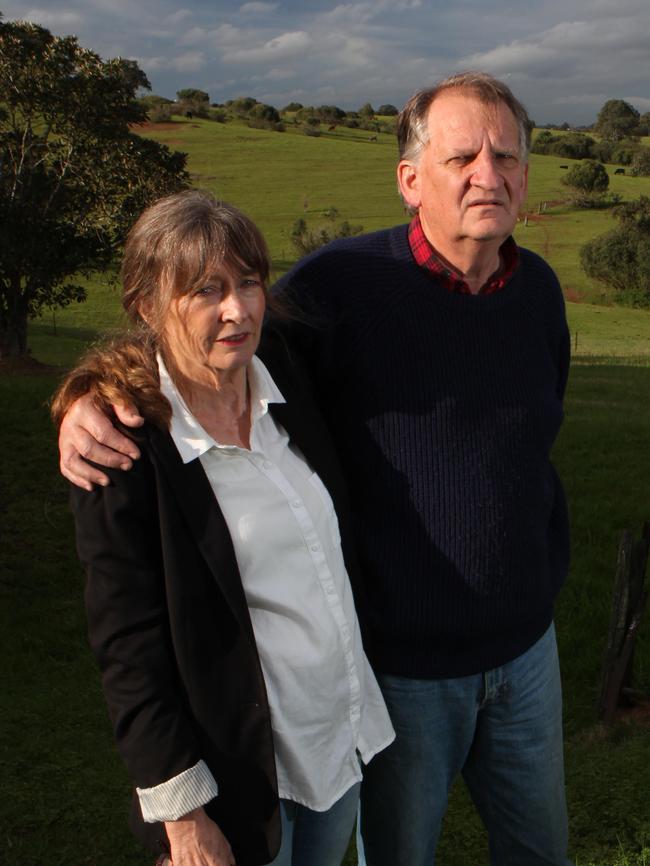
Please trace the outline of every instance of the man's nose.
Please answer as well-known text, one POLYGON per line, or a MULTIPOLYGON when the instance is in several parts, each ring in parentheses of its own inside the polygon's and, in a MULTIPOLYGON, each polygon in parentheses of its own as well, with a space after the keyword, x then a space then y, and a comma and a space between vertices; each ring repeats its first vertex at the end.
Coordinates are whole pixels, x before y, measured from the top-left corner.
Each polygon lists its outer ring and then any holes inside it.
POLYGON ((474 185, 487 189, 495 189, 502 185, 503 179, 499 171, 497 157, 491 151, 484 148, 477 156, 473 168, 471 180, 474 185))

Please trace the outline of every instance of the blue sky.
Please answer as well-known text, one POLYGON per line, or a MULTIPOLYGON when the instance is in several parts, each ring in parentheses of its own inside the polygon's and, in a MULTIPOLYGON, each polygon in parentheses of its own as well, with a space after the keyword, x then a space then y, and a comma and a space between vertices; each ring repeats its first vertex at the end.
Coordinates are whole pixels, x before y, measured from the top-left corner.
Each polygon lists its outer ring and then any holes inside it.
POLYGON ((254 0, 250 2, 221 2, 217 0, 87 0, 0 0, 0 9, 7 20, 22 18, 42 24, 57 34, 75 33, 83 46, 93 49, 105 58, 119 56, 136 59, 149 78, 153 92, 172 98, 180 88, 195 87, 208 91, 213 103, 244 95, 281 107, 291 101, 317 105, 327 103, 354 110, 369 100, 375 106, 388 102, 400 107, 414 90, 461 69, 484 69, 507 81, 537 123, 590 124, 607 98, 624 98, 642 112, 650 110, 650 0, 443 0, 382 0, 334 3, 306 0, 254 0))

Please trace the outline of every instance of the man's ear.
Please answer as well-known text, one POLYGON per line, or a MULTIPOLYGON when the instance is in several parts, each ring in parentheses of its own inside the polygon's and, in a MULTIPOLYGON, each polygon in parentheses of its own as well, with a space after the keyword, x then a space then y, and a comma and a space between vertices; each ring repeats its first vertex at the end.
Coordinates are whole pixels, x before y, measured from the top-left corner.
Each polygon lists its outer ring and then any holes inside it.
POLYGON ((415 210, 419 209, 421 204, 420 189, 420 175, 417 164, 408 160, 401 160, 397 167, 397 180, 398 188, 404 201, 411 208, 415 210))

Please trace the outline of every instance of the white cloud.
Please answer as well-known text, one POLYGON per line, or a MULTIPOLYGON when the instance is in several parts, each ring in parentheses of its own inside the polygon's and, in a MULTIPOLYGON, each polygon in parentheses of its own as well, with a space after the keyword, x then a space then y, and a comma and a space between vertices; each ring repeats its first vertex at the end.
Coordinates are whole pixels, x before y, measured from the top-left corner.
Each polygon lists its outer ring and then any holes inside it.
POLYGON ((76 27, 81 23, 82 19, 80 14, 72 10, 50 11, 37 8, 33 8, 24 13, 20 13, 19 17, 24 20, 33 22, 49 29, 61 30, 72 27, 76 27))
POLYGON ((172 24, 177 24, 193 16, 193 12, 191 10, 182 8, 183 9, 179 9, 165 18, 165 23, 172 24))
POLYGON ((278 3, 268 2, 247 2, 240 7, 239 12, 245 14, 267 14, 276 10, 278 6, 278 3))
POLYGON ((170 63, 171 67, 180 72, 195 72, 205 66, 205 55, 201 52, 186 52, 171 59, 170 63))
POLYGON ((266 42, 258 47, 252 48, 242 47, 225 53, 221 59, 225 63, 257 63, 272 62, 297 55, 307 50, 312 44, 312 38, 305 31, 293 31, 284 33, 266 42))

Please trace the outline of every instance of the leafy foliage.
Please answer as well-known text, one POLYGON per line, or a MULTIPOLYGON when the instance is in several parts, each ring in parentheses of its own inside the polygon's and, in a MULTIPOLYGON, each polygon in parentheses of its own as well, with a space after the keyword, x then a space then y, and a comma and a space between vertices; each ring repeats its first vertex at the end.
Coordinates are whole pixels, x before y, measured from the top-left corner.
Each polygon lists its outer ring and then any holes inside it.
POLYGON ((381 116, 395 116, 399 114, 397 107, 391 104, 381 104, 377 110, 377 114, 381 116))
POLYGON ((592 148, 595 143, 593 138, 581 133, 569 133, 565 135, 554 135, 548 130, 543 130, 536 138, 531 148, 532 153, 544 155, 556 155, 564 158, 585 159, 592 157, 592 148))
POLYGON ((601 109, 593 130, 604 139, 618 141, 626 137, 638 134, 640 113, 632 106, 622 99, 611 99, 606 102, 601 109))
POLYGON ((209 95, 207 92, 194 88, 187 88, 177 91, 177 100, 180 102, 192 102, 203 103, 201 102, 209 103, 209 95))
POLYGON ((588 276, 616 290, 620 302, 635 306, 650 307, 650 197, 641 196, 638 200, 626 203, 615 208, 614 215, 619 221, 617 228, 593 239, 583 246, 580 253, 581 264, 588 276))
POLYGON ((650 176, 650 148, 642 147, 635 154, 632 161, 631 171, 634 176, 650 176))
POLYGON ((0 356, 25 353, 27 321, 44 307, 59 307, 85 298, 85 292, 73 276, 107 268, 135 216, 151 201, 186 184, 185 155, 131 133, 130 125, 145 122, 146 108, 134 100, 139 87, 149 89, 149 82, 135 62, 121 59, 103 61, 97 54, 81 47, 74 36, 56 37, 44 28, 26 22, 6 22, 0 19, 0 92, 4 101, 0 119, 0 356))
POLYGON ((591 160, 589 160, 580 164, 573 166, 562 179, 563 183, 585 193, 600 193, 606 191, 609 185, 609 177, 604 167, 601 163, 591 160))
POLYGON ((294 224, 291 234, 291 240, 298 253, 303 256, 316 250, 333 240, 357 235, 363 232, 363 226, 357 225, 350 225, 349 221, 344 221, 337 225, 333 221, 338 214, 337 210, 333 208, 324 214, 330 221, 331 225, 321 225, 311 230, 303 218, 298 219, 294 224))

